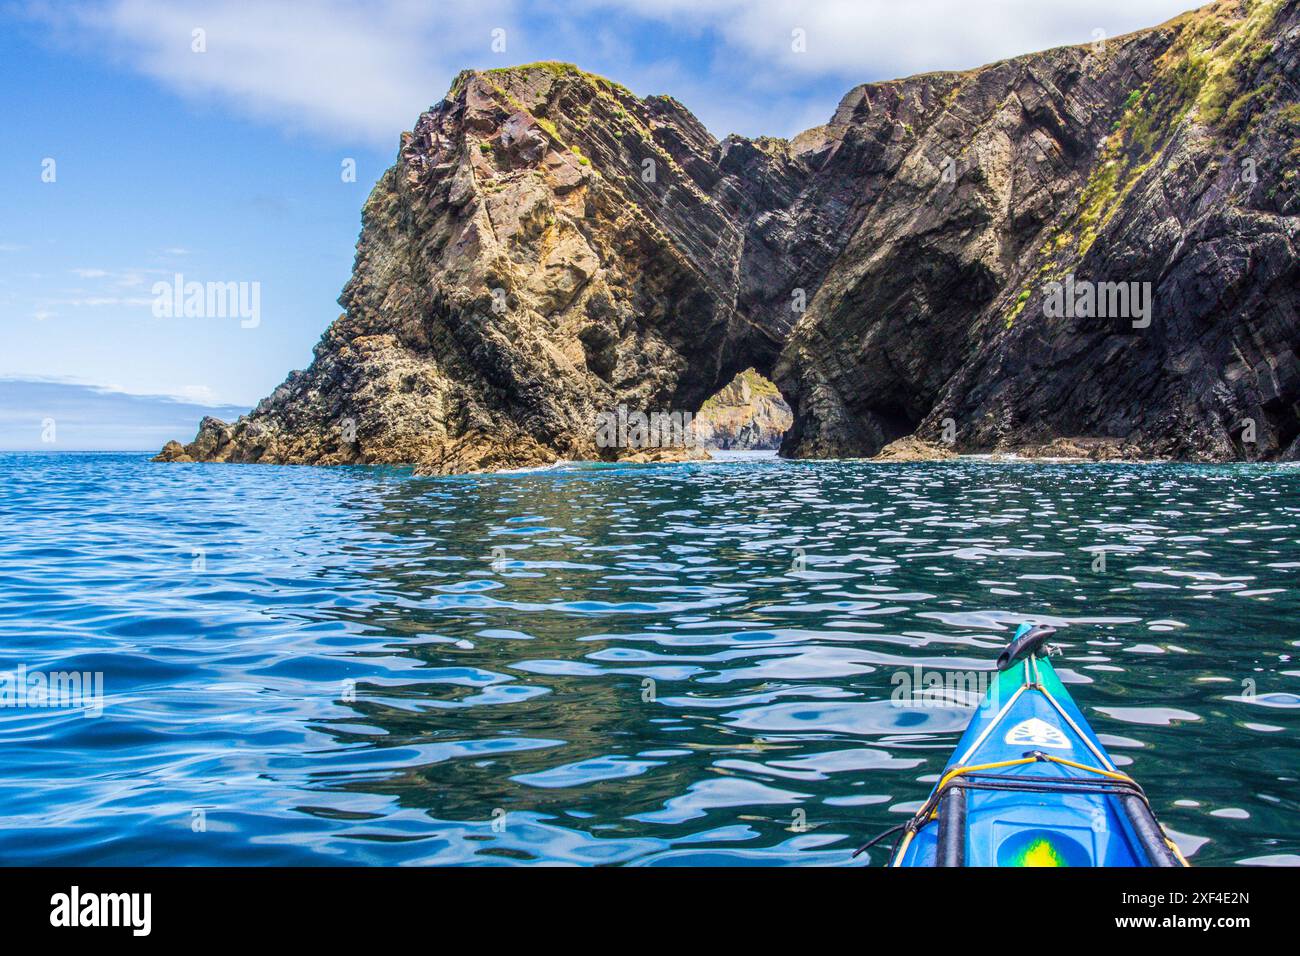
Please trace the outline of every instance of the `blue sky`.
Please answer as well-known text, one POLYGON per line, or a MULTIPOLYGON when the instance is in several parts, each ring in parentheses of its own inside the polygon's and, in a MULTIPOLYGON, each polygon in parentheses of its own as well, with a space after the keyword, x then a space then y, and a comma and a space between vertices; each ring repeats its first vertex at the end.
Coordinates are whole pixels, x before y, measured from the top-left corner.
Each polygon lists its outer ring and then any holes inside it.
POLYGON ((695 112, 714 133, 789 135, 824 121, 853 84, 934 69, 967 68, 1007 56, 1152 25, 1195 5, 1184 0, 825 0, 577 0, 525 3, 516 0, 250 3, 135 0, 49 3, 0 1, 0 58, 7 76, 0 93, 0 320, 0 377, 70 382, 134 394, 177 396, 199 404, 252 405, 310 357, 311 347, 339 311, 336 299, 349 274, 363 200, 420 111, 441 98, 457 70, 560 58, 614 78, 640 94, 669 92, 695 112), (189 281, 258 282, 261 296, 260 323, 243 329, 238 319, 155 318, 150 287, 178 273, 189 281), (341 163, 356 162, 356 182, 342 182, 341 163), (806 51, 791 49, 794 30, 803 30, 806 51), (204 30, 205 51, 193 51, 195 29, 204 30), (504 30, 505 51, 492 49, 495 30, 504 30), (47 159, 54 160, 54 182, 42 181, 47 159))

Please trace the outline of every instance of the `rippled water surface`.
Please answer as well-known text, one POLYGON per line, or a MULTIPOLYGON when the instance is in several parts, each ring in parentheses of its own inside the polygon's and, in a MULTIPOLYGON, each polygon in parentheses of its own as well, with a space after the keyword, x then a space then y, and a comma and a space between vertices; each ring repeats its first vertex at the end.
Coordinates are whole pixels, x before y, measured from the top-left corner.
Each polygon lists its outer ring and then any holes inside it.
POLYGON ((891 699, 909 674, 987 669, 1017 623, 1031 617, 1061 626, 1058 670, 1117 761, 1146 787, 1158 814, 1196 864, 1300 863, 1300 662, 1300 469, 1284 466, 1063 465, 969 461, 903 466, 752 459, 670 466, 576 466, 516 475, 417 480, 401 469, 156 465, 134 455, 0 455, 0 669, 103 673, 103 716, 67 708, 0 708, 0 850, 6 863, 404 863, 846 864, 858 842, 901 821, 925 796, 970 714, 969 706, 900 707, 891 699))

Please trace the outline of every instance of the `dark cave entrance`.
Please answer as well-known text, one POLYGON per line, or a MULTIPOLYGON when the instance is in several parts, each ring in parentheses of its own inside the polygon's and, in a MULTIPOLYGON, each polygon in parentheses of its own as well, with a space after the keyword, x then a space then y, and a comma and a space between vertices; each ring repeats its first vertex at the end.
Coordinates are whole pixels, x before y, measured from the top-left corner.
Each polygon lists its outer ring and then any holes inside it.
POLYGON ((784 393, 775 373, 793 324, 778 300, 775 306, 745 309, 738 315, 732 315, 726 325, 704 324, 695 329, 693 340, 673 343, 676 351, 687 363, 678 378, 670 407, 689 416, 692 443, 706 451, 767 453, 775 457, 796 427, 794 402, 784 393))

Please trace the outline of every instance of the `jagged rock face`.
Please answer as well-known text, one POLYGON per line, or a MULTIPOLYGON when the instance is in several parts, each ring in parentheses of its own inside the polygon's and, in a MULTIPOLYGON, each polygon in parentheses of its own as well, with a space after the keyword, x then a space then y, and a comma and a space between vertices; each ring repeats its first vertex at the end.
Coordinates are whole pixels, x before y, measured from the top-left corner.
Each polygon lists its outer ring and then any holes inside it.
POLYGON ((967 451, 1027 448, 1072 435, 1107 441, 1122 456, 1220 460, 1297 458, 1300 411, 1297 135, 1300 21, 1294 1, 1208 7, 1157 29, 1092 47, 1057 50, 992 66, 963 78, 939 76, 863 88, 847 97, 840 113, 882 114, 917 131, 894 166, 847 248, 836 260, 777 367, 776 377, 797 416, 782 452, 796 456, 872 455, 891 440, 911 434, 967 451), (1150 326, 1135 329, 1132 317, 1070 318, 1044 314, 1051 283, 1151 283, 1150 326), (941 175, 942 156, 956 157, 955 178, 941 175), (1254 422, 1255 442, 1243 441, 1247 420, 1254 422))
POLYGON ((321 463, 416 462, 433 474, 521 466, 563 459, 647 457, 646 449, 601 446, 596 419, 616 409, 691 413, 746 367, 773 378, 795 413, 781 453, 801 458, 870 455, 905 435, 964 451, 1046 446, 1058 437, 1103 442, 1117 454, 1219 459, 1300 457, 1300 365, 1297 361, 1297 86, 1300 28, 1295 0, 1230 1, 1104 45, 1056 49, 981 68, 858 87, 845 97, 830 123, 790 140, 715 139, 671 97, 638 98, 610 82, 558 63, 461 75, 444 101, 422 115, 365 205, 354 274, 339 300, 345 311, 317 344, 314 360, 234 425, 208 419, 191 445, 168 444, 160 459, 321 463), (1047 283, 1066 280, 1152 283, 1151 323, 1051 316, 1047 283))
POLYGON ((706 401, 692 422, 696 441, 704 447, 725 450, 774 450, 779 448, 784 434, 792 423, 792 414, 775 385, 751 368, 740 373, 726 386, 706 401))
POLYGON ((595 419, 622 406, 638 411, 692 412, 739 370, 757 361, 770 368, 794 324, 794 310, 748 306, 788 296, 797 263, 831 253, 812 231, 799 231, 800 253, 788 258, 764 246, 760 235, 796 227, 765 218, 769 206, 789 207, 811 172, 787 144, 718 143, 683 107, 665 96, 642 100, 605 80, 561 64, 460 75, 448 97, 404 135, 399 162, 382 177, 365 205, 354 273, 340 300, 345 310, 316 347, 314 361, 233 426, 207 419, 194 443, 164 449, 163 459, 325 463, 387 461, 420 463, 438 473, 570 459, 647 456, 647 449, 599 447, 595 419), (742 281, 736 274, 740 260, 751 263, 742 281))

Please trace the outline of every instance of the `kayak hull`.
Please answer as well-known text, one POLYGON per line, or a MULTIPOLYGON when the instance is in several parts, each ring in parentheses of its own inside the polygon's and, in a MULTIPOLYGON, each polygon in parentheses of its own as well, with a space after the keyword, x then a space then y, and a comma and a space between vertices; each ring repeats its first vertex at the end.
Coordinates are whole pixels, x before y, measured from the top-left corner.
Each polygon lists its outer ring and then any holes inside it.
POLYGON ((918 819, 907 830, 891 864, 895 866, 1185 866, 1154 817, 1140 788, 1116 767, 1046 659, 1030 656, 1000 672, 977 710, 918 819))

